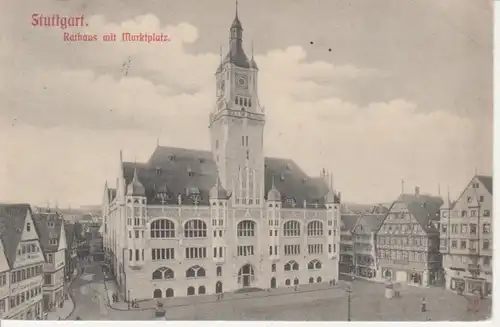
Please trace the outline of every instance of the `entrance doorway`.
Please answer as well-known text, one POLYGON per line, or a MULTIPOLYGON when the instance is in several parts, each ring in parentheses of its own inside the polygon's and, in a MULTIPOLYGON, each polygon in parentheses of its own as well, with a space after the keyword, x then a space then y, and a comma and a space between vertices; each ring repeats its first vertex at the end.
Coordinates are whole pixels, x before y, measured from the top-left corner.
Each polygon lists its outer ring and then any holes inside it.
POLYGON ((222 293, 223 289, 223 287, 222 282, 218 281, 216 284, 216 294, 218 294, 222 293))
POLYGON ((246 264, 239 270, 238 275, 238 284, 242 285, 243 288, 248 287, 250 287, 254 279, 254 271, 253 267, 249 264, 246 264))
POLYGON ((276 288, 276 278, 274 277, 271 278, 270 287, 272 288, 276 288))

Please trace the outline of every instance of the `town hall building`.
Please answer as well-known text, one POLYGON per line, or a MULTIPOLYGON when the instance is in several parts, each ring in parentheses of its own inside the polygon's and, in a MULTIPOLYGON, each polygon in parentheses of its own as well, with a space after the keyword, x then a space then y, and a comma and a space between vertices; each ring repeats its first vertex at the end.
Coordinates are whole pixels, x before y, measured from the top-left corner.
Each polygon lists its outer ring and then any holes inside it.
POLYGON ((148 161, 143 163, 124 162, 121 153, 116 188, 105 187, 103 201, 103 238, 106 260, 123 296, 128 300, 215 294, 253 288, 265 289, 338 280, 340 193, 334 190, 331 174, 323 170, 318 177, 310 177, 291 159, 265 157, 263 149, 266 116, 258 97, 258 68, 253 56, 249 59, 243 50, 242 27, 237 11, 230 29, 229 51, 217 69, 215 75, 217 92, 213 111, 209 114, 210 151, 195 150, 158 145, 148 161))

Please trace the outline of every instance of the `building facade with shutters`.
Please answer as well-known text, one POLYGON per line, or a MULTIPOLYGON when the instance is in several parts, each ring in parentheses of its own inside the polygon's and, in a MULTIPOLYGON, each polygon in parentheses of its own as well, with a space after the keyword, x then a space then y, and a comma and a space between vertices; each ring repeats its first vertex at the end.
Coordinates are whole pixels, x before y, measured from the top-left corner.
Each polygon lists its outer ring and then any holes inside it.
POLYGON ((67 242, 63 219, 60 214, 51 209, 39 208, 34 213, 33 219, 40 238, 40 242, 46 261, 43 267, 44 279, 43 294, 44 312, 52 311, 61 306, 64 301, 64 293, 65 271, 67 242))
POLYGON ((446 288, 455 291, 462 289, 465 293, 481 292, 485 296, 492 294, 492 275, 493 265, 492 261, 493 233, 492 225, 493 187, 493 180, 491 176, 474 176, 455 202, 449 200, 441 207, 441 252, 443 256, 443 265, 445 273, 446 288))
POLYGON ((374 212, 362 214, 358 220, 353 230, 353 255, 354 253, 353 267, 352 271, 354 276, 371 280, 381 280, 377 273, 377 254, 376 233, 380 227, 385 217, 386 213, 380 213, 373 211, 374 212))
POLYGON ((440 284, 442 277, 441 256, 439 252, 439 216, 440 208, 443 203, 442 199, 438 197, 420 194, 418 186, 413 194, 402 194, 392 205, 384 219, 377 233, 377 243, 378 275, 384 280, 393 281, 422 287, 440 284))
POLYGON ((0 319, 33 320, 43 318, 43 305, 42 301, 43 287, 43 266, 45 261, 40 242, 39 235, 33 221, 33 215, 29 204, 0 204, 0 319))
POLYGON ((263 149, 266 114, 258 99, 258 69, 253 56, 249 59, 243 49, 242 26, 237 14, 230 28, 229 52, 221 60, 215 74, 216 98, 213 110, 209 115, 210 151, 158 146, 148 161, 144 163, 124 162, 120 153, 119 171, 115 189, 105 186, 102 211, 103 221, 102 233, 106 260, 123 296, 127 299, 143 299, 211 294, 250 288, 275 288, 307 283, 319 283, 338 278, 338 259, 340 194, 333 189, 331 178, 323 169, 319 177, 309 177, 293 160, 265 157, 263 149))
POLYGON ((357 222, 361 216, 358 214, 350 213, 348 214, 341 214, 340 230, 339 247, 339 274, 348 275, 352 275, 354 271, 354 236, 353 232, 357 222))

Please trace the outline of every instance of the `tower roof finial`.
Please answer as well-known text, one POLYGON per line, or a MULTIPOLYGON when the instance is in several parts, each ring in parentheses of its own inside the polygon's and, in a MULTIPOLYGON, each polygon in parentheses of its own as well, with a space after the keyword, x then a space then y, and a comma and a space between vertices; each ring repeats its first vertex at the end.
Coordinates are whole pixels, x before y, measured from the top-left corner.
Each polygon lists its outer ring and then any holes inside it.
POLYGON ((251 48, 251 57, 253 60, 254 56, 254 42, 252 39, 251 48))
POLYGON ((235 16, 238 17, 238 0, 236 0, 235 12, 235 16))

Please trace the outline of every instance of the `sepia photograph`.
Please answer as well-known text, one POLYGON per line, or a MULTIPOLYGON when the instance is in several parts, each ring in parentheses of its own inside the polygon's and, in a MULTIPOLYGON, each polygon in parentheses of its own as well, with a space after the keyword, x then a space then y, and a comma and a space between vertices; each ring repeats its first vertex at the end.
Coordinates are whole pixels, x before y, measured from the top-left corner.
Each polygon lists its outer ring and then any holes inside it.
POLYGON ((492 318, 493 276, 493 0, 485 0, 71 0, 0 0, 0 271, 0 320, 129 321, 393 321, 484 321, 492 318))

